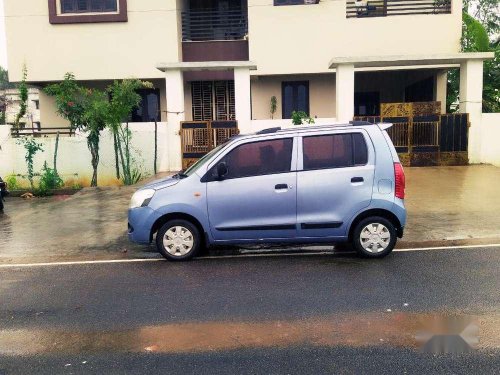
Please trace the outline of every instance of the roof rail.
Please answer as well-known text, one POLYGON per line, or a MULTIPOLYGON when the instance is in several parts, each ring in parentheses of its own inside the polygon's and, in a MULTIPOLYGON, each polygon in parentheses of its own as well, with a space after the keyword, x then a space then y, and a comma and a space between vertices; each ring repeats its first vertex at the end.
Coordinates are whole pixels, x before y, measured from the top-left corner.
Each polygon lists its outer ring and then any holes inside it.
POLYGON ((281 127, 272 127, 274 128, 269 128, 261 130, 255 133, 258 134, 266 134, 275 133, 281 130, 281 127))
POLYGON ((373 125, 374 124, 368 121, 364 121, 356 120, 354 121, 349 121, 349 125, 350 124, 354 126, 371 125, 373 125))

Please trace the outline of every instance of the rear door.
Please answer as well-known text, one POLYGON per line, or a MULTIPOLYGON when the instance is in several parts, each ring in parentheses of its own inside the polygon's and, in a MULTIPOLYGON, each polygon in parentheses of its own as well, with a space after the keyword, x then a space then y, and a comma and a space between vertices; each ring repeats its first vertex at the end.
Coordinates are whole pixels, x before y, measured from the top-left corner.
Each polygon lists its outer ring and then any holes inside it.
POLYGON ((308 238, 340 237, 347 235, 347 225, 350 219, 354 214, 370 204, 374 177, 374 164, 375 160, 373 146, 366 132, 362 130, 343 132, 302 137, 298 154, 303 156, 299 163, 297 177, 297 209, 298 237, 308 238))
POLYGON ((246 142, 237 146, 230 150, 212 166, 208 173, 207 192, 209 220, 212 234, 215 240, 222 241, 247 240, 282 239, 292 238, 296 236, 296 150, 296 141, 294 146, 294 139, 290 137, 246 142), (223 180, 219 181, 210 178, 219 162, 225 162, 228 168, 228 173, 223 180))

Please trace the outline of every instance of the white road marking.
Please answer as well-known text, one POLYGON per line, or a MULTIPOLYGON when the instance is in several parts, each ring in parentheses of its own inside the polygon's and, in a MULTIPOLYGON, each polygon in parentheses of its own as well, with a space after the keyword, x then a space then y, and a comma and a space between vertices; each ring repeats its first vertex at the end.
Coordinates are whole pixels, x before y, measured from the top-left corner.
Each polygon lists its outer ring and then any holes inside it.
MULTIPOLYGON (((167 261, 162 258, 154 258, 152 259, 127 259, 105 260, 81 261, 52 262, 40 263, 5 264, 0 264, 0 269, 13 268, 27 268, 34 267, 55 266, 78 265, 106 264, 121 263, 135 263, 158 262, 167 261)), ((308 252, 285 253, 287 252, 267 253, 260 254, 258 253, 252 253, 233 255, 207 256, 196 258, 197 260, 210 259, 224 259, 233 258, 256 257, 304 256, 305 256, 340 254, 332 251, 307 251, 308 252)), ((496 247, 500 248, 500 243, 498 244, 468 245, 463 245, 434 247, 420 248, 394 249, 395 252, 429 251, 434 250, 463 249, 486 248, 492 248, 496 247)))

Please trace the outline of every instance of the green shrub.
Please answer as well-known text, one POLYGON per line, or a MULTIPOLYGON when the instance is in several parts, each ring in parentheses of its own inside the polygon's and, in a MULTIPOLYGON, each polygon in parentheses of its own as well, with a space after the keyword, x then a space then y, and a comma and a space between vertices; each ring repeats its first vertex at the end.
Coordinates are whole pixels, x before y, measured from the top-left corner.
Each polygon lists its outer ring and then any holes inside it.
POLYGON ((17 176, 13 174, 7 176, 5 181, 9 190, 19 190, 22 188, 17 180, 17 176))
POLYGON ((63 181, 60 177, 55 170, 47 166, 47 162, 45 162, 40 177, 39 186, 37 190, 37 195, 47 195, 50 190, 57 189, 63 186, 63 181))
POLYGON ((302 111, 293 111, 292 114, 292 121, 293 125, 301 125, 305 123, 309 124, 313 124, 315 123, 314 119, 309 116, 306 112, 302 111))

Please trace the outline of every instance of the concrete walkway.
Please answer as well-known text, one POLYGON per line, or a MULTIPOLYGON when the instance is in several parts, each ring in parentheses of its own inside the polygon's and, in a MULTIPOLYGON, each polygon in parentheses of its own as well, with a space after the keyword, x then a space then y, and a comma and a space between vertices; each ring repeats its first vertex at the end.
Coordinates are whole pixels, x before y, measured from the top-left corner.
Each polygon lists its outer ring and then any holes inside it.
MULTIPOLYGON (((130 197, 136 187, 86 189, 71 197, 36 198, 32 200, 12 198, 7 201, 5 212, 0 218, 0 264, 8 263, 140 258, 157 256, 154 247, 140 246, 129 243, 126 234, 127 221, 126 213, 130 197)), ((500 242, 500 168, 489 166, 406 168, 407 184, 407 204, 409 217, 404 239, 398 243, 398 247, 429 246, 476 243, 500 242)))

